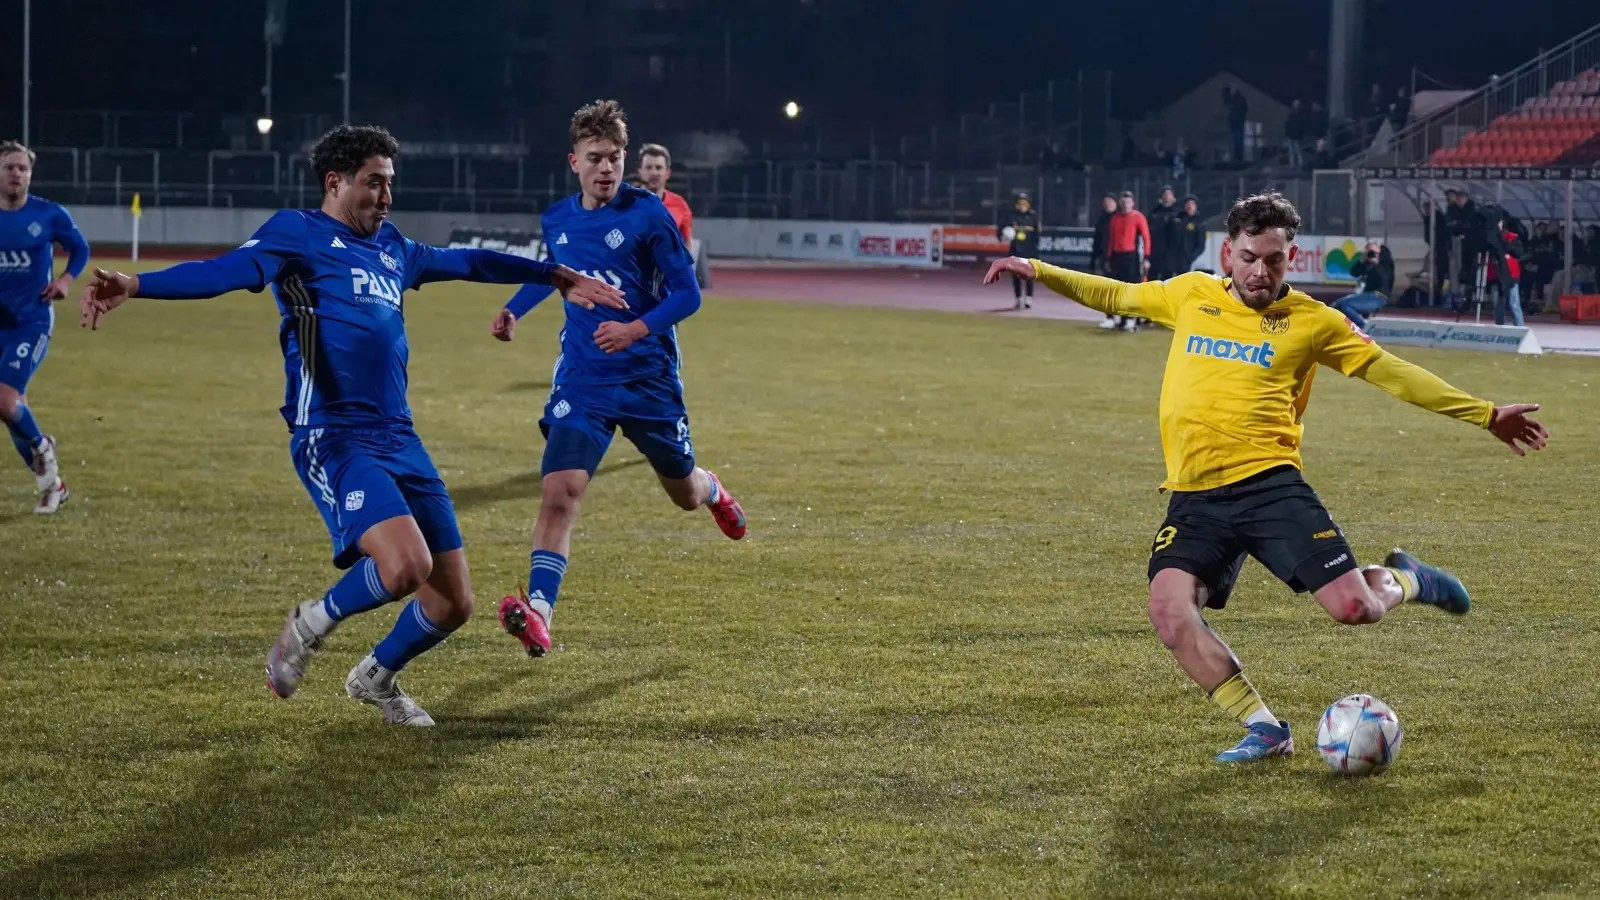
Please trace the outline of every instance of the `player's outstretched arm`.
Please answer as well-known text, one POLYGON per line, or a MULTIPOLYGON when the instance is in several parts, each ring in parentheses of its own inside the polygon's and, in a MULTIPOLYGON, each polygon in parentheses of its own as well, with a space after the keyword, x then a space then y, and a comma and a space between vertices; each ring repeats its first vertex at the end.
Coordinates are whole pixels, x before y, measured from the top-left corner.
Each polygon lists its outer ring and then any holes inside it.
POLYGON ((85 286, 80 306, 81 326, 97 329, 104 315, 133 297, 160 299, 207 299, 238 290, 260 291, 266 282, 253 254, 237 250, 212 260, 185 263, 139 276, 95 268, 92 280, 85 286))
POLYGON ((602 305, 624 310, 628 307, 620 289, 559 264, 480 248, 442 248, 408 242, 413 255, 409 268, 412 288, 434 282, 450 280, 500 284, 544 285, 554 287, 570 301, 586 308, 602 305))
POLYGON ((1171 305, 1163 282, 1151 282, 1135 285, 1100 276, 1060 268, 1037 260, 1010 257, 994 261, 985 276, 984 285, 994 284, 1005 274, 1038 281, 1055 292, 1086 306, 1104 313, 1140 317, 1170 326, 1173 320, 1171 305))
POLYGON ((1401 399, 1425 409, 1477 425, 1488 430, 1522 457, 1528 449, 1536 450, 1545 447, 1549 432, 1527 414, 1539 410, 1539 404, 1514 404, 1500 407, 1459 390, 1427 370, 1385 352, 1353 374, 1401 399))
POLYGON ((57 208, 58 218, 55 224, 54 239, 68 252, 68 262, 62 274, 47 284, 40 296, 46 301, 62 300, 67 297, 75 280, 82 274, 87 265, 90 255, 90 247, 83 235, 64 208, 57 208))

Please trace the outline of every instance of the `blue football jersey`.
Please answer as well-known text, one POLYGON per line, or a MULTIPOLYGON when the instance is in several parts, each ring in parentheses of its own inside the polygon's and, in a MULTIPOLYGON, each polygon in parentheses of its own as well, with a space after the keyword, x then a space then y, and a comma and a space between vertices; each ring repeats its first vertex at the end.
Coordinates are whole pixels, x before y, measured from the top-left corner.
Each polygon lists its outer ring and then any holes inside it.
POLYGON ((69 269, 76 276, 87 262, 89 247, 65 208, 51 201, 29 195, 21 208, 12 212, 0 211, 0 331, 26 327, 52 321, 52 305, 40 296, 53 277, 53 245, 59 241, 71 254, 69 269))
POLYGON ((645 316, 670 294, 680 291, 698 291, 691 257, 669 211, 653 193, 625 184, 609 204, 594 210, 585 210, 577 194, 550 207, 542 217, 543 241, 553 261, 612 284, 621 290, 631 309, 619 310, 598 306, 591 311, 570 303, 564 304, 566 319, 554 379, 557 384, 618 384, 666 373, 675 374, 681 362, 675 326, 641 339, 623 351, 608 355, 597 346, 592 336, 602 321, 610 320, 628 322, 645 316))
POLYGON ((408 240, 388 221, 371 237, 363 238, 320 210, 287 210, 277 213, 239 249, 255 262, 262 280, 255 290, 271 284, 281 314, 280 339, 286 373, 286 397, 281 412, 291 427, 372 427, 411 423, 407 394, 409 348, 404 325, 403 292, 425 282, 438 248, 408 240))

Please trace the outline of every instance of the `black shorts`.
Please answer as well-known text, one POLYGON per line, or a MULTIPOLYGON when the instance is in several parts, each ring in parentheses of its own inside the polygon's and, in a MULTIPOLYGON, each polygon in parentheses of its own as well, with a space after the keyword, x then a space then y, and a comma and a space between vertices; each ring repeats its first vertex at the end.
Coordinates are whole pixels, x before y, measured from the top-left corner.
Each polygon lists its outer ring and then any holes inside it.
POLYGON ((1121 253, 1112 253, 1109 257, 1109 276, 1116 280, 1128 283, 1140 283, 1143 277, 1141 256, 1136 252, 1125 252, 1121 253))
POLYGON ((1206 491, 1172 492, 1167 516, 1154 540, 1148 571, 1150 580, 1162 569, 1175 568, 1196 576, 1207 587, 1207 608, 1223 608, 1247 554, 1253 557, 1297 593, 1315 592, 1358 566, 1343 534, 1297 468, 1284 465, 1222 487, 1206 491))

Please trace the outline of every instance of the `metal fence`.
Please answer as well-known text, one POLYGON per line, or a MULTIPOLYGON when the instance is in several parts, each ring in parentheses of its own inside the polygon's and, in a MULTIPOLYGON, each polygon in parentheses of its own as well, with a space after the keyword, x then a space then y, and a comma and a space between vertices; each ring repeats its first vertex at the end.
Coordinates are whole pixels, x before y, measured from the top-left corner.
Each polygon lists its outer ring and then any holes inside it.
MULTIPOLYGON (((941 169, 933 165, 861 159, 831 163, 775 160, 710 169, 677 169, 672 185, 701 216, 916 222, 991 223, 1012 206, 1016 192, 1027 192, 1047 225, 1083 225, 1097 218, 1102 194, 1132 190, 1142 209, 1152 207, 1162 186, 1171 185, 1179 197, 1197 196, 1203 218, 1218 218, 1240 196, 1266 189, 1280 190, 1301 209, 1307 232, 1348 233, 1354 218, 1353 183, 1346 173, 1284 178, 1209 171, 1173 172, 1154 169, 1076 172, 1046 170, 1036 165, 1003 165, 985 169, 941 169)), ((126 204, 137 191, 145 205, 278 208, 315 206, 321 193, 302 154, 255 150, 186 150, 98 147, 88 149, 39 147, 35 178, 36 191, 69 204, 126 204)), ((397 166, 395 205, 401 209, 488 213, 537 213, 578 188, 569 170, 526 155, 459 153, 406 153, 397 166)))
POLYGON ((1463 137, 1486 128, 1496 119, 1517 110, 1530 100, 1544 96, 1560 82, 1574 79, 1581 73, 1600 65, 1600 23, 1488 84, 1454 104, 1410 124, 1384 146, 1374 148, 1352 163, 1358 166, 1423 165, 1435 151, 1455 146, 1463 137))

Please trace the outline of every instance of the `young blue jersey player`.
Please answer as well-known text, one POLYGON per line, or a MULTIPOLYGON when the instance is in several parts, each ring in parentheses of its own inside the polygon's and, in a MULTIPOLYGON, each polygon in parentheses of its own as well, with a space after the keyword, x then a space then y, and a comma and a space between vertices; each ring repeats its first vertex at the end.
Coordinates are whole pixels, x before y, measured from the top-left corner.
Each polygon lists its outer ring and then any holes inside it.
MULTIPOLYGON (((569 164, 580 179, 581 193, 553 205, 543 216, 543 241, 554 260, 621 289, 627 308, 567 308, 552 388, 540 426, 547 440, 542 463, 542 501, 533 536, 527 591, 503 598, 499 612, 502 626, 535 658, 550 649, 549 623, 567 565, 571 530, 583 495, 618 427, 652 465, 670 498, 685 511, 708 507, 721 530, 735 541, 746 535, 744 512, 714 474, 696 466, 679 374, 680 356, 675 326, 701 305, 693 263, 672 217, 659 198, 645 190, 622 184, 627 133, 624 111, 609 99, 580 108, 571 120, 569 164)), ((491 331, 499 340, 512 340, 517 320, 548 294, 548 289, 527 285, 498 314, 491 331)))
POLYGON ((42 433, 26 400, 28 383, 46 356, 54 321, 53 301, 65 298, 89 259, 89 246, 61 205, 28 194, 36 155, 19 142, 0 142, 0 415, 20 456, 33 472, 40 497, 34 512, 53 515, 68 498, 68 489, 58 470, 55 439, 42 433), (59 243, 70 254, 64 273, 53 278, 52 245, 59 243))
POLYGON ((610 286, 553 264, 480 249, 445 250, 408 240, 388 221, 397 142, 381 128, 340 126, 322 137, 309 159, 325 190, 321 209, 278 212, 238 249, 218 258, 136 276, 97 271, 83 298, 84 324, 98 326, 101 316, 131 297, 187 299, 272 287, 282 318, 280 334, 287 384, 283 415, 288 424, 293 464, 332 536, 334 565, 347 572, 324 596, 296 605, 268 656, 266 681, 276 696, 288 698, 296 689, 312 656, 342 619, 416 592, 390 632, 346 677, 349 696, 378 707, 388 723, 427 727, 434 722, 396 683, 396 672, 465 623, 472 610, 471 588, 461 535, 443 482, 414 430, 406 396, 408 351, 402 294, 433 281, 551 284, 575 304, 622 303, 621 294, 610 286))

